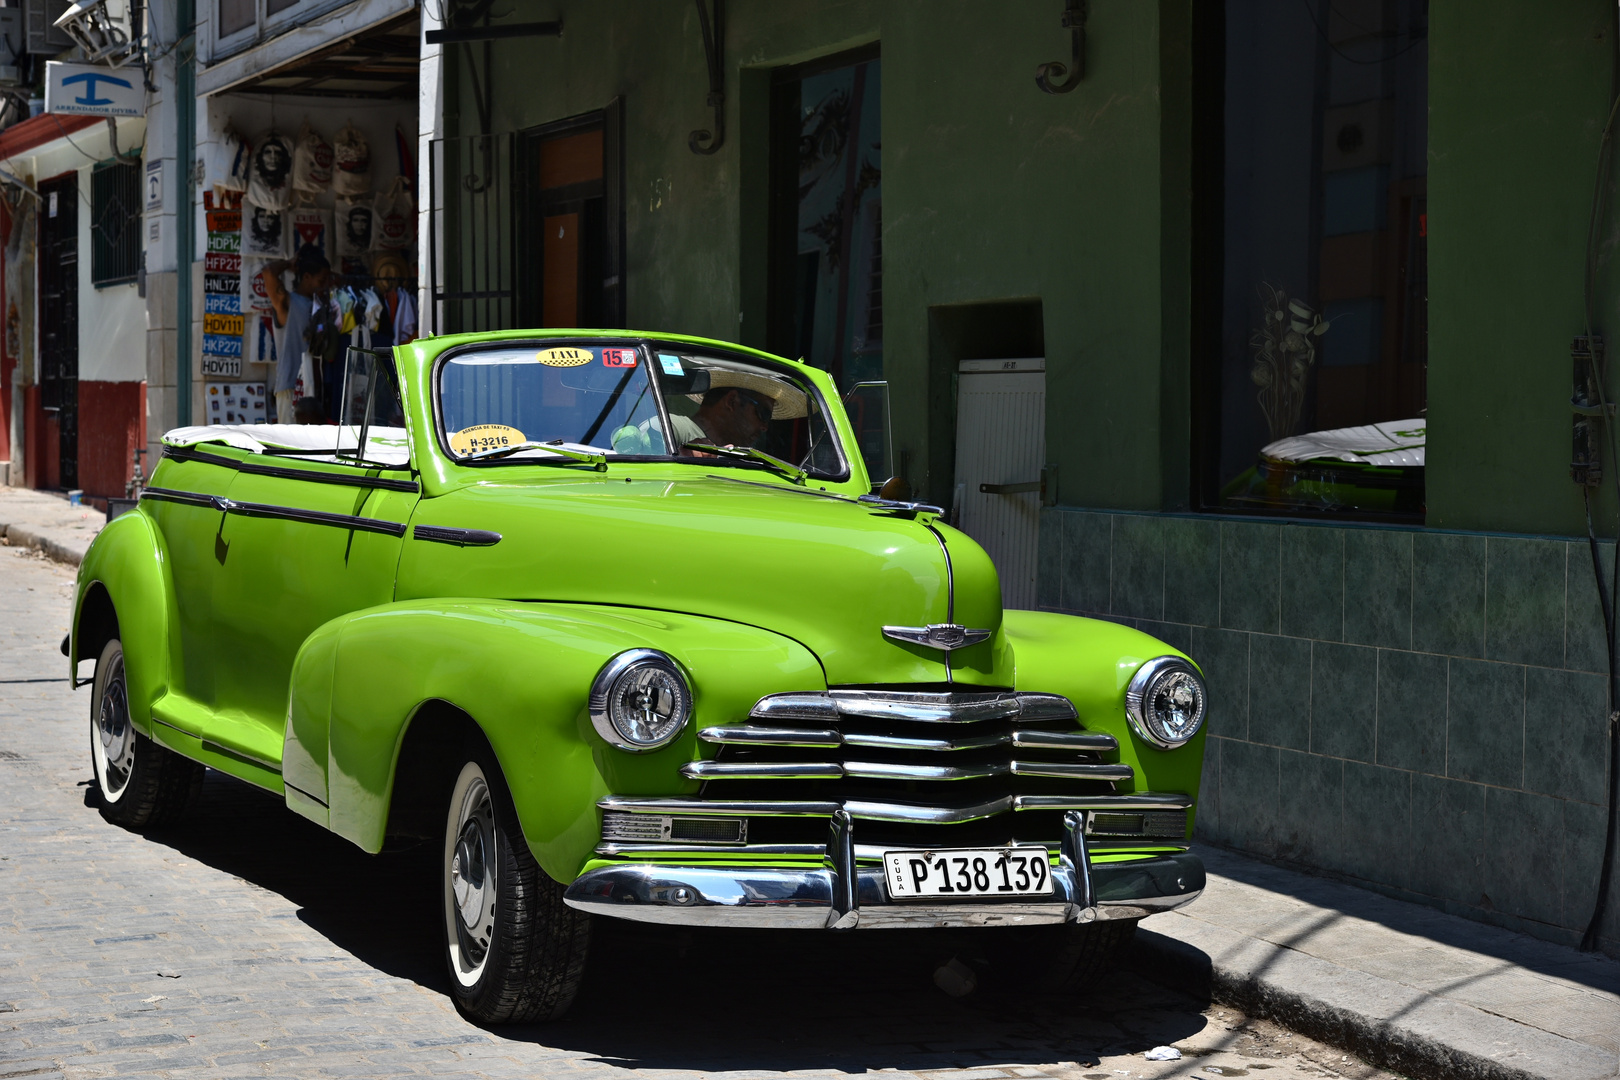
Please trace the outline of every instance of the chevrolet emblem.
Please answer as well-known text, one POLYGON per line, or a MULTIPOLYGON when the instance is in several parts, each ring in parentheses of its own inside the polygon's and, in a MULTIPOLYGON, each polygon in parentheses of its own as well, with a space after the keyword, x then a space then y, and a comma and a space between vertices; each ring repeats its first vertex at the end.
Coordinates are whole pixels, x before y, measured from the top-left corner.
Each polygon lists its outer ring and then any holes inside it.
POLYGON ((966 647, 982 642, 991 636, 992 631, 987 629, 973 629, 952 623, 942 624, 931 624, 923 627, 889 626, 882 627, 883 636, 894 641, 925 646, 947 652, 966 647))

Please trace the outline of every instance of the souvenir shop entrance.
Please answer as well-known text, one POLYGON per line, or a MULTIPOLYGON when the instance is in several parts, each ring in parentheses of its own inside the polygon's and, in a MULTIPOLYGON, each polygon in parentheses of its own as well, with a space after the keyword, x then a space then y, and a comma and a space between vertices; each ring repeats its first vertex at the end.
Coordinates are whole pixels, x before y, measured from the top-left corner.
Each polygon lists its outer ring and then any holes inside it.
POLYGON ((201 321, 201 423, 337 423, 347 347, 384 348, 409 342, 417 335, 416 270, 418 19, 414 12, 359 33, 335 50, 321 49, 210 96, 198 119, 198 141, 205 168, 204 304, 201 321))

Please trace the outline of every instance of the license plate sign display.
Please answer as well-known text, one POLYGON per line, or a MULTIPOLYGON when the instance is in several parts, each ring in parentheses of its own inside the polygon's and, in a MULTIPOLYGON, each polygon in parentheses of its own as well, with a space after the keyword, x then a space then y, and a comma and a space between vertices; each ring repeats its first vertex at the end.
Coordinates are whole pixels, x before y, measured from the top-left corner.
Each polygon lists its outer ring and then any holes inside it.
POLYGON ((890 898, 897 900, 944 897, 967 898, 1048 896, 1053 894, 1048 851, 1040 847, 965 849, 930 851, 887 851, 883 857, 890 898))

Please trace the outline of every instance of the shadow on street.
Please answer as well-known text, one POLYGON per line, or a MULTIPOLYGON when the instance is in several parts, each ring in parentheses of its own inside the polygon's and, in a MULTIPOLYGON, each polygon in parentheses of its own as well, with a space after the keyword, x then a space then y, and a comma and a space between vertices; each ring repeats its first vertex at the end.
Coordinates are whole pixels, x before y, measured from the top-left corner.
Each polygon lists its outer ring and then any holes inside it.
MULTIPOLYGON (((1126 970, 1109 973, 1094 991, 1064 996, 1043 995, 1023 985, 1018 963, 1042 946, 1020 931, 858 931, 846 933, 686 930, 598 919, 589 974, 576 1006, 564 1020, 542 1026, 493 1028, 496 1038, 541 1043, 622 1067, 705 1071, 837 1069, 848 1071, 958 1067, 970 1063, 1095 1065, 1099 1055, 1131 1053, 1188 1038, 1206 1027, 1205 1001, 1163 988, 1126 970), (979 975, 979 990, 965 999, 950 998, 933 984, 934 971, 954 955, 979 975)), ((429 842, 372 856, 286 809, 278 798, 210 771, 199 802, 183 824, 149 834, 148 839, 279 895, 298 905, 298 917, 341 949, 382 972, 449 995, 439 950, 438 844, 429 842)))

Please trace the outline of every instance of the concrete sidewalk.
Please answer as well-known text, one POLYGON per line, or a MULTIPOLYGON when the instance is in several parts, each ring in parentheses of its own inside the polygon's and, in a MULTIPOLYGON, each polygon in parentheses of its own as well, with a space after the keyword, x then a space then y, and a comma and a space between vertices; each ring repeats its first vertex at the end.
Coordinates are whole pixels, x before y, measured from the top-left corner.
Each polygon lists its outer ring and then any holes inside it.
POLYGON ((1209 991, 1216 999, 1347 1050, 1380 1067, 1427 1080, 1462 1078, 1583 1080, 1620 1076, 1620 963, 1318 877, 1298 873, 1222 850, 1198 846, 1210 874, 1206 894, 1182 911, 1153 917, 1139 931, 1137 959, 1148 975, 1209 991))
POLYGON ((65 496, 23 488, 0 486, 0 536, 9 546, 38 548, 53 559, 75 565, 80 564, 91 542, 106 522, 105 514, 90 506, 71 507, 65 496))

